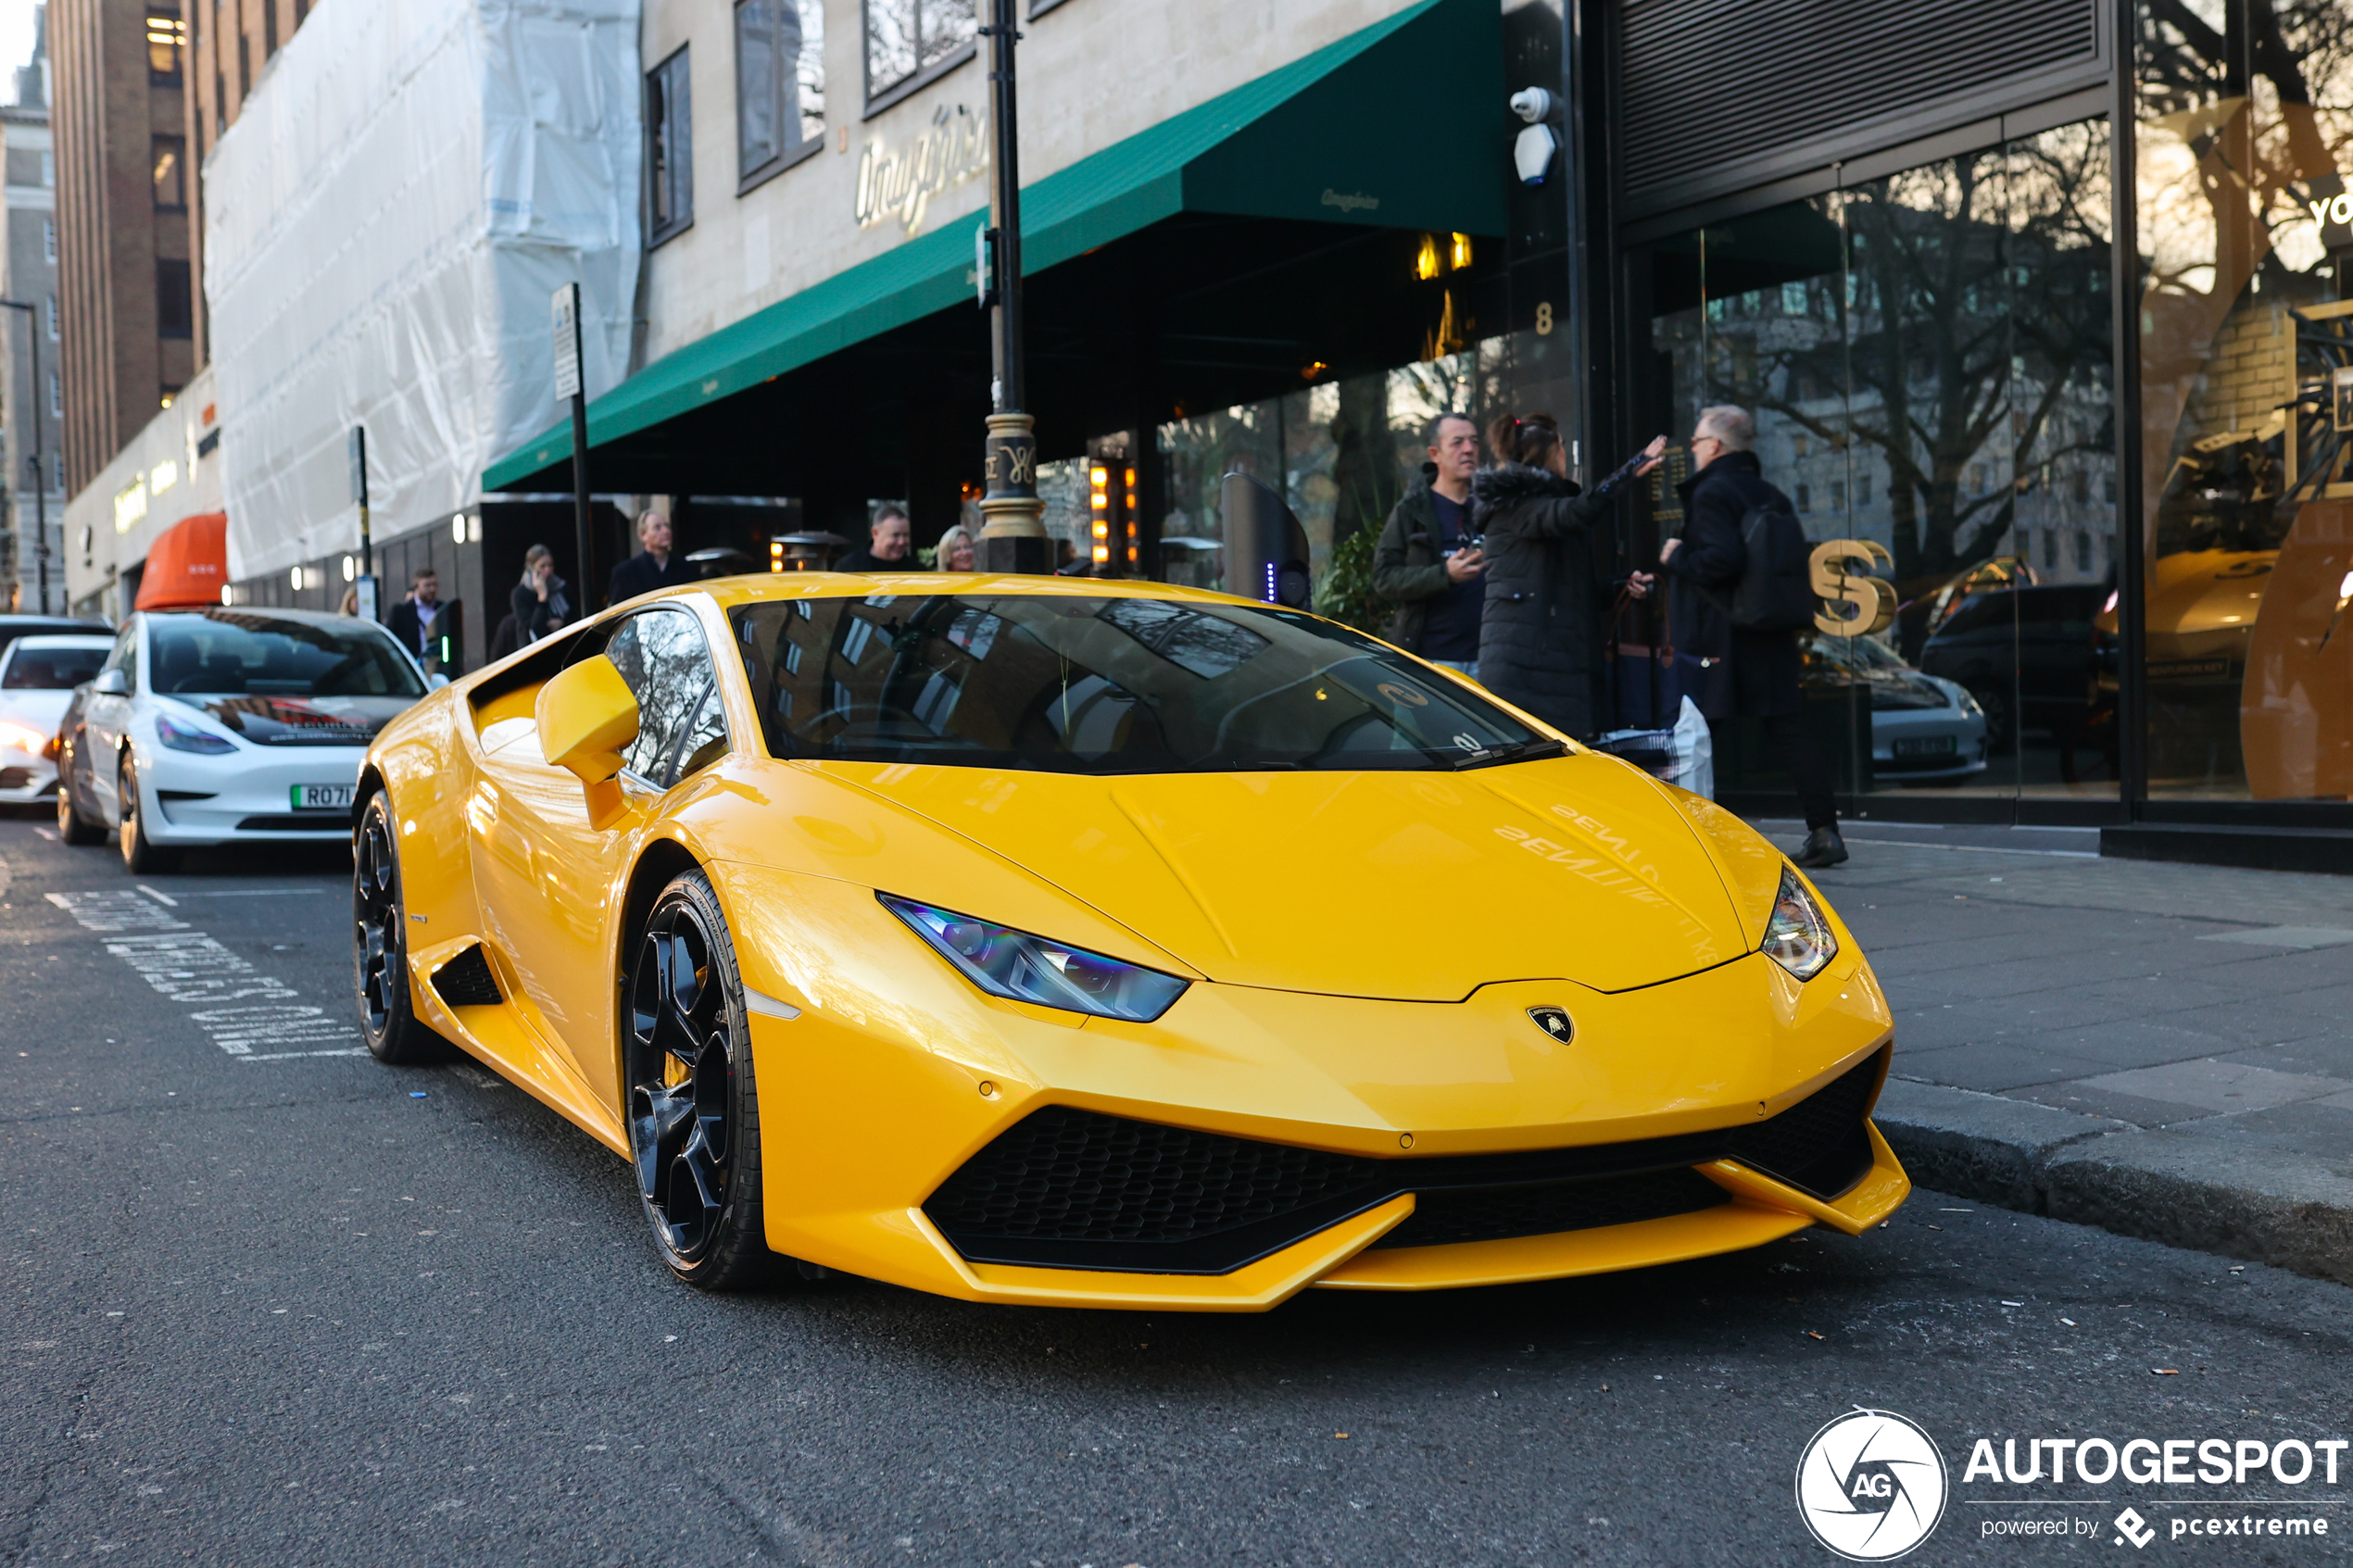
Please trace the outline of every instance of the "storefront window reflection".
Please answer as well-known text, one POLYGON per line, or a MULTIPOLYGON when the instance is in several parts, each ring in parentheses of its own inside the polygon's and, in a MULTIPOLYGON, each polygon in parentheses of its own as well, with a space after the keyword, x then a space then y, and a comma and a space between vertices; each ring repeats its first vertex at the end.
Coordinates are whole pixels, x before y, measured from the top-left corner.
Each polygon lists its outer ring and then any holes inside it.
MULTIPOLYGON (((1652 385, 1634 389, 1639 420, 1685 435, 1701 406, 1730 401, 1755 412, 1765 473, 1790 495, 1811 539, 1865 541, 1884 549, 1900 611, 1873 637, 1816 637, 1806 664, 1810 716, 1851 793, 1909 785, 1980 793, 2116 797, 2112 637, 2095 623, 2117 576, 2107 123, 2070 124, 1667 240, 1633 261, 1650 300, 1652 385)), ((1761 744, 1718 762, 1719 788, 1773 789, 1761 744)), ((1658 487, 1655 518, 1663 535, 1680 526, 1671 487, 1658 487)))
POLYGON ((2353 794, 2353 629, 2345 624, 2353 588, 2353 478, 2346 463, 2353 424, 2353 310, 2340 275, 2353 244, 2353 207, 2342 171, 2353 134, 2353 36, 2342 6, 2282 0, 2173 0, 2143 7, 2137 46, 2136 174, 2141 286, 2142 473, 2146 554, 2145 653, 2150 793, 2153 797, 2342 800, 2353 794))

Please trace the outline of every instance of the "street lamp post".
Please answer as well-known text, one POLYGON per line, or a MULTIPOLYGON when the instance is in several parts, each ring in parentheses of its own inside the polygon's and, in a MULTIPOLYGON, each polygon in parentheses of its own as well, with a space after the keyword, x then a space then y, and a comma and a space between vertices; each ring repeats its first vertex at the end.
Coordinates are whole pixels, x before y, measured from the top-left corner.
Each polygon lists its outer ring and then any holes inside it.
POLYGON ((991 310, 993 379, 985 449, 986 491, 978 505, 984 518, 978 566, 990 572, 1045 573, 1052 570, 1037 487, 1037 452, 1031 414, 1026 413, 1022 332, 1018 138, 1015 101, 1016 0, 990 0, 990 23, 979 30, 990 44, 991 185, 988 225, 979 235, 982 252, 977 273, 982 303, 991 310))
POLYGON ((33 304, 0 298, 0 307, 25 312, 33 396, 31 418, 32 451, 29 458, 33 472, 36 509, 36 569, 40 613, 47 613, 49 545, 46 537, 44 455, 43 446, 38 345, 38 313, 33 304))

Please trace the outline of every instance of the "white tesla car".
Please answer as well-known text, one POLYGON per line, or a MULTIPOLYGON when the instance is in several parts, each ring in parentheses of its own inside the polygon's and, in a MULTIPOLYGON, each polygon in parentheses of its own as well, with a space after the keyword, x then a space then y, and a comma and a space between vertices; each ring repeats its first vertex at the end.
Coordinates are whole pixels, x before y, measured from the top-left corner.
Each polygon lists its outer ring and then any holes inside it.
POLYGON ((0 804, 26 804, 42 799, 53 786, 57 772, 50 755, 51 744, 71 701, 73 688, 94 676, 112 646, 109 635, 82 633, 70 635, 28 635, 18 638, 0 650, 0 804))
POLYGON ((348 840, 353 793, 366 748, 381 726, 426 693, 427 682, 415 660, 379 625, 351 618, 288 609, 224 608, 135 613, 120 632, 65 736, 57 798, 59 833, 70 843, 93 843, 111 831, 132 872, 170 870, 181 848, 268 840, 348 840))

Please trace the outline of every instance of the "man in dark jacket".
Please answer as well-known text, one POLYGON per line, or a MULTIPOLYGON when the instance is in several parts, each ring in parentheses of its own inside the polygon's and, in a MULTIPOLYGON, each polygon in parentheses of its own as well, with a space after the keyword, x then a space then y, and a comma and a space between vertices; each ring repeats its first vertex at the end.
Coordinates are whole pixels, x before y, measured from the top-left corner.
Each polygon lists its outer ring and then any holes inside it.
POLYGON ((1795 862, 1808 868, 1833 866, 1850 858, 1837 829, 1831 775, 1805 723, 1796 632, 1743 630, 1731 624, 1730 604, 1748 560, 1741 525, 1750 510, 1762 507, 1788 509, 1789 500, 1761 476, 1752 416, 1739 407, 1717 406, 1701 410, 1691 443, 1695 471, 1678 486, 1687 517, 1681 537, 1665 541, 1659 559, 1669 580, 1669 615, 1679 674, 1713 730, 1719 756, 1727 746, 1733 720, 1757 718, 1795 786, 1810 834, 1795 862))
POLYGON ((1387 630, 1388 639, 1407 651, 1476 677, 1485 584, 1483 553, 1470 546, 1469 510, 1471 483, 1478 467, 1478 431, 1468 416, 1448 411, 1430 422, 1422 480, 1399 501, 1388 518, 1375 550, 1373 591, 1398 606, 1387 630))
POLYGON ((414 572, 410 594, 393 606, 386 620, 389 631, 422 663, 428 673, 458 674, 459 639, 456 631, 457 608, 455 602, 438 601, 436 571, 428 566, 414 572), (442 659, 446 647, 448 657, 442 659))
POLYGON ((683 585, 694 580, 692 571, 683 558, 672 552, 673 532, 669 519, 659 510, 648 509, 639 517, 637 532, 642 552, 615 566, 609 582, 608 604, 616 604, 661 588, 683 585))
POLYGON ((865 547, 849 552, 833 563, 830 570, 846 572, 897 572, 921 570, 921 564, 912 551, 911 522, 906 513, 897 505, 887 503, 876 511, 870 526, 870 541, 865 547))

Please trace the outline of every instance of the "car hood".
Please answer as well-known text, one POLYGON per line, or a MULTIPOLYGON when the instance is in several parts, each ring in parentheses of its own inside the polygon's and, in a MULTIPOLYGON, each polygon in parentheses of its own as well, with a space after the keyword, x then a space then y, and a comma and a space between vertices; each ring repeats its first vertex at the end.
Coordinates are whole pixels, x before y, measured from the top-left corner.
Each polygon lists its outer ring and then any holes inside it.
POLYGON ((416 698, 390 696, 308 696, 264 695, 172 696, 169 700, 197 709, 252 744, 276 746, 367 746, 385 724, 413 704, 416 698))
POLYGON ((1685 819, 1645 774, 1611 758, 1584 754, 1465 772, 1396 771, 1097 776, 881 764, 822 764, 824 772, 991 849, 1219 982, 1277 989, 1406 1000, 1457 1001, 1487 983, 1529 978, 1567 978, 1603 991, 1622 991, 1685 975, 1736 958, 1751 946, 1714 862, 1685 819))
POLYGON ((0 692, 0 718, 24 724, 45 734, 54 734, 71 702, 74 694, 71 690, 20 689, 0 692))

